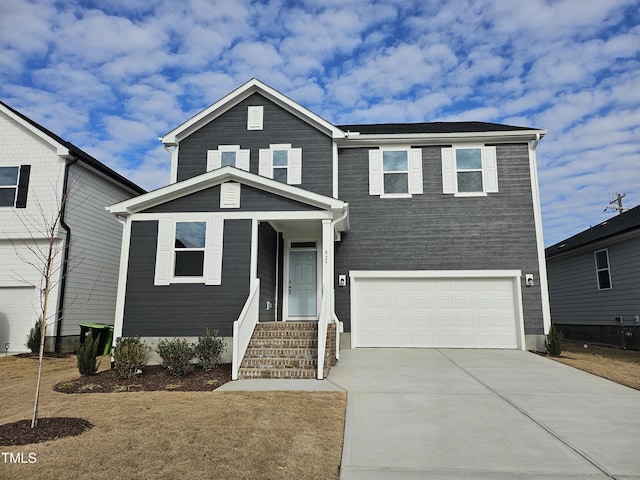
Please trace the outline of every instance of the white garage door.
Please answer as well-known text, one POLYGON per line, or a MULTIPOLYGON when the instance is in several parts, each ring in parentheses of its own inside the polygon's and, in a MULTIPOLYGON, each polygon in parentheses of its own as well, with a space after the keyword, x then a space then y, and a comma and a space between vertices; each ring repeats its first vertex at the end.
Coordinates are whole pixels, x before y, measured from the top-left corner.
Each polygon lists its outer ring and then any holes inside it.
POLYGON ((9 352, 24 352, 28 351, 25 345, 29 332, 34 325, 36 316, 33 306, 35 299, 35 291, 33 287, 0 287, 0 351, 5 352, 5 343, 9 343, 9 352))
POLYGON ((354 347, 426 347, 449 348, 518 348, 519 316, 517 306, 514 278, 398 278, 352 277, 352 343, 354 347))

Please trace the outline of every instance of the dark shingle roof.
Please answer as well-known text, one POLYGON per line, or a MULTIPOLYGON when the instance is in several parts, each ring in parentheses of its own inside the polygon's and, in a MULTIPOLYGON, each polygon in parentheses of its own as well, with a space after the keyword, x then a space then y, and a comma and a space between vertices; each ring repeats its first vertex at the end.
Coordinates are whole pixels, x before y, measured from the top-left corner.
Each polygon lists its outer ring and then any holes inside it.
POLYGON ((439 122, 405 123, 369 124, 337 125, 337 127, 344 131, 359 132, 362 134, 404 134, 427 133, 439 134, 446 133, 496 132, 507 131, 530 130, 539 130, 534 128, 514 126, 492 123, 471 121, 473 122, 439 122))
POLYGON ((22 119, 67 148, 72 155, 76 155, 80 161, 99 171, 115 181, 120 183, 139 194, 146 193, 146 190, 119 174, 78 147, 60 137, 23 114, 1 101, 0 102, 1 105, 22 119))
POLYGON ((552 257, 594 242, 632 231, 640 228, 640 205, 621 214, 610 218, 601 223, 575 235, 545 249, 546 258, 552 257))

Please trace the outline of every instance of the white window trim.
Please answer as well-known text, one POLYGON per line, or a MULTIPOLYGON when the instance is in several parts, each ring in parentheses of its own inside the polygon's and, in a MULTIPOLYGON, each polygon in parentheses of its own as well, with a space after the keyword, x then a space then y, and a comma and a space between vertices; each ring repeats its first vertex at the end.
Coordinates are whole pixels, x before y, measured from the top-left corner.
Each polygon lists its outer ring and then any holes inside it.
POLYGON ((182 283, 198 283, 208 285, 221 285, 222 273, 222 262, 224 227, 224 219, 218 216, 206 215, 184 215, 179 214, 170 216, 162 216, 158 221, 158 230, 155 269, 154 285, 158 286, 182 283), (175 239, 177 222, 206 222, 206 234, 204 252, 203 276, 194 277, 175 276, 175 239))
POLYGON ((450 147, 442 148, 442 167, 443 189, 443 194, 452 194, 456 197, 481 197, 486 196, 491 193, 499 193, 498 183, 497 162, 496 147, 483 144, 473 143, 463 144, 455 144, 450 147), (458 192, 458 182, 457 178, 458 170, 456 164, 456 150, 461 150, 464 149, 480 149, 482 160, 482 183, 483 191, 473 192, 458 192))
MULTIPOLYGON (((416 194, 423 194, 422 153, 422 148, 412 148, 403 144, 402 146, 394 146, 382 147, 378 149, 369 150, 369 194, 379 196, 382 198, 410 198, 416 194), (407 174, 408 192, 404 193, 384 193, 384 177, 385 173, 393 173, 395 172, 384 172, 383 163, 383 151, 406 151, 408 163, 406 172, 407 174)), ((405 171, 399 171, 395 173, 402 173, 405 171)))
POLYGON ((598 292, 599 291, 613 290, 613 285, 612 281, 610 260, 608 252, 608 248, 604 248, 594 252, 594 263, 596 275, 596 280, 598 288, 598 292), (609 278, 609 288, 601 288, 600 283, 599 273, 606 270, 609 278), (607 268, 598 268, 597 254, 601 252, 605 252, 607 263, 607 268))
POLYGON ((259 175, 273 179, 274 177, 273 172, 274 168, 273 161, 273 155, 274 151, 284 150, 288 152, 287 179, 287 184, 292 185, 298 185, 302 183, 302 148, 295 148, 290 144, 271 144, 268 149, 259 149, 259 175))
POLYGON ((207 172, 220 168, 221 168, 222 152, 236 152, 236 157, 234 167, 245 171, 250 171, 250 149, 241 149, 239 145, 218 145, 218 150, 207 150, 207 172))

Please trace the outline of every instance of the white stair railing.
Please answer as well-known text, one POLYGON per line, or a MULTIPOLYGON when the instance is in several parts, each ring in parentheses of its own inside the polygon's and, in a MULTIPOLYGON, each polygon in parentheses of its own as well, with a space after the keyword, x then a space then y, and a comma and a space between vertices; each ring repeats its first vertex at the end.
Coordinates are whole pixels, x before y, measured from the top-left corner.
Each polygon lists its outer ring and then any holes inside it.
POLYGON ((250 287, 250 292, 247 300, 238 318, 233 325, 233 341, 232 364, 232 380, 237 380, 240 367, 259 317, 259 301, 260 279, 254 279, 250 287))

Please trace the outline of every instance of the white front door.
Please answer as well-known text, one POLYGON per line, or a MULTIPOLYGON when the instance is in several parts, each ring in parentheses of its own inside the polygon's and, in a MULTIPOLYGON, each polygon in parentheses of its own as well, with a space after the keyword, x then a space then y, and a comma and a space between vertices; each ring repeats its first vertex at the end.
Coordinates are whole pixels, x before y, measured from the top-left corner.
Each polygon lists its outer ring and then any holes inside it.
POLYGON ((289 274, 288 297, 288 317, 300 317, 313 318, 317 317, 317 252, 314 250, 291 250, 289 253, 289 274))

